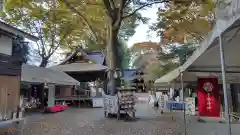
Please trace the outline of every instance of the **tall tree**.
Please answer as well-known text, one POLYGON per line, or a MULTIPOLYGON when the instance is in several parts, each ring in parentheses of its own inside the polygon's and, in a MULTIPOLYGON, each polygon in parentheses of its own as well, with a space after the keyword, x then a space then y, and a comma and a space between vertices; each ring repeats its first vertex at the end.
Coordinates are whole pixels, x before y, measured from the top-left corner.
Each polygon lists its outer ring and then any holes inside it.
POLYGON ((123 47, 123 55, 122 68, 126 69, 129 68, 130 64, 131 56, 131 52, 127 45, 126 46, 125 42, 121 41, 123 42, 121 43, 123 47))
MULTIPOLYGON (((100 3, 101 7, 103 5, 101 8, 102 11, 106 11, 106 14, 104 19, 106 19, 106 23, 108 24, 107 31, 108 29, 107 40, 107 52, 108 66, 112 69, 114 70, 118 68, 121 68, 121 60, 120 62, 121 57, 120 53, 122 48, 121 44, 119 42, 119 38, 118 38, 121 33, 120 32, 124 25, 125 20, 127 20, 132 17, 134 17, 138 20, 141 20, 146 22, 146 19, 142 17, 140 13, 138 11, 154 4, 167 2, 169 0, 148 0, 144 2, 140 0, 93 0, 88 2, 84 2, 87 4, 91 3, 91 4, 95 3, 100 3)), ((81 18, 85 18, 83 14, 77 9, 80 7, 75 6, 74 1, 75 0, 63 0, 68 6, 73 11, 78 14, 81 18)), ((113 78, 113 76, 111 76, 111 81, 112 79, 113 85, 111 86, 115 87, 116 86, 116 82, 113 78)), ((85 22, 89 29, 91 29, 90 24, 86 21, 85 22)), ((110 95, 114 95, 115 91, 112 91, 110 95)), ((92 30, 92 33, 94 33, 94 30, 92 30)), ((113 90, 116 88, 112 88, 113 90)))
POLYGON ((16 36, 18 37, 14 37, 12 43, 12 55, 15 57, 19 58, 22 63, 27 63, 29 59, 30 47, 29 49, 28 42, 25 41, 23 37, 16 36))
POLYGON ((41 59, 39 67, 46 67, 51 57, 58 50, 60 46, 66 46, 70 44, 78 44, 76 41, 80 39, 83 32, 81 21, 78 17, 74 16, 71 11, 61 5, 55 0, 40 0, 42 1, 36 0, 5 0, 4 7, 4 20, 14 25, 23 29, 36 36, 40 39, 37 43, 36 52, 41 59))

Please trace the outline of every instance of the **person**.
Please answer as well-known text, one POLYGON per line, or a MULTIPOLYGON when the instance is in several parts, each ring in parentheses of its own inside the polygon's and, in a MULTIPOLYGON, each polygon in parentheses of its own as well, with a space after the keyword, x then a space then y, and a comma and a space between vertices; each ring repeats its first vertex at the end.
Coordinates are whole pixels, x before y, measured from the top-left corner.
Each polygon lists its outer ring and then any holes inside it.
POLYGON ((156 99, 154 101, 154 108, 157 109, 159 108, 159 105, 158 100, 155 96, 156 99))

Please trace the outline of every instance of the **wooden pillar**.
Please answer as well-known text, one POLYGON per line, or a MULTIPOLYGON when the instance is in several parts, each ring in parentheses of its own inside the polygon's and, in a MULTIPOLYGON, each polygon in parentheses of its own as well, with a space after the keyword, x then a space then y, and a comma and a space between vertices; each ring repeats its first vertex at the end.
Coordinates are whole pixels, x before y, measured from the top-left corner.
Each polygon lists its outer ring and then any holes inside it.
POLYGON ((55 104, 55 85, 53 84, 48 84, 48 107, 54 106, 55 104))

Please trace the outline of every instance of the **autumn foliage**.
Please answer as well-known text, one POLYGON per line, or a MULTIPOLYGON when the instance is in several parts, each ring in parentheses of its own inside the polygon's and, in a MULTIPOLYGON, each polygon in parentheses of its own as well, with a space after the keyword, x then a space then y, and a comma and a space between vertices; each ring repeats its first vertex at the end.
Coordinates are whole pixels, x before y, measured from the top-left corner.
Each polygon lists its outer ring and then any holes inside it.
POLYGON ((158 13, 158 18, 157 22, 153 25, 152 29, 158 32, 158 35, 167 40, 170 42, 184 43, 191 39, 202 40, 204 35, 205 35, 212 29, 212 25, 214 21, 215 17, 214 14, 215 8, 215 4, 213 0, 173 0, 173 1, 167 4, 166 4, 164 8, 159 8, 158 13))

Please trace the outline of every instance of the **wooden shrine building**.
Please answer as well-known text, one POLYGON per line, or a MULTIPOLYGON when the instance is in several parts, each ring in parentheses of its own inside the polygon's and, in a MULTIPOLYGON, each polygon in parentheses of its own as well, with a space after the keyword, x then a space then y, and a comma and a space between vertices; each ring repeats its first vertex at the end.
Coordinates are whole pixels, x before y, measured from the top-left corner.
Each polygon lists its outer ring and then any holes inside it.
POLYGON ((51 67, 50 68, 54 70, 62 71, 66 73, 75 79, 80 82, 80 88, 73 88, 67 87, 63 88, 63 87, 59 88, 56 92, 56 100, 59 101, 70 101, 87 100, 91 100, 92 97, 90 88, 89 87, 89 82, 95 82, 99 80, 105 81, 106 79, 108 67, 104 66, 106 65, 105 55, 101 52, 88 52, 79 47, 62 62, 59 65, 51 67))

